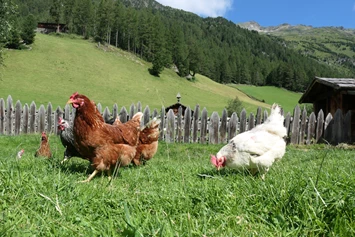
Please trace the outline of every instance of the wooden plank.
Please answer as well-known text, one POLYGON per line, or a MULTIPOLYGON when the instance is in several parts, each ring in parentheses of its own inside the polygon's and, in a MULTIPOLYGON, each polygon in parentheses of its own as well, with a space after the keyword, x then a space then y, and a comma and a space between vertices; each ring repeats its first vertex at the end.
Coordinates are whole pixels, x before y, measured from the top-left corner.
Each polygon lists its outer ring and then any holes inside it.
POLYGON ((268 111, 265 109, 263 113, 263 122, 265 122, 267 120, 268 116, 268 111))
POLYGON ((32 101, 31 105, 30 106, 30 119, 29 126, 30 130, 29 128, 31 134, 36 132, 36 104, 32 101))
POLYGON ((59 135, 60 133, 60 131, 58 129, 58 125, 59 117, 63 118, 61 117, 63 117, 63 112, 60 106, 58 106, 54 113, 54 128, 53 130, 54 134, 59 135))
POLYGON ((52 104, 49 102, 48 104, 46 113, 47 117, 47 130, 46 128, 47 134, 52 133, 53 129, 52 125, 53 127, 52 111, 52 104))
POLYGON ((209 130, 209 143, 212 144, 218 144, 219 142, 219 137, 218 139, 219 131, 219 123, 220 119, 218 114, 217 112, 213 112, 210 119, 209 130))
POLYGON ((5 103, 3 98, 0 98, 0 135, 4 135, 5 133, 5 108, 6 110, 5 106, 5 103))
POLYGON ((29 131, 28 127, 29 121, 29 107, 27 103, 26 103, 23 108, 23 112, 22 127, 22 133, 27 134, 29 131))
POLYGON ((332 135, 333 126, 334 122, 333 117, 331 113, 329 113, 326 118, 325 120, 324 127, 324 139, 329 143, 331 143, 332 135))
POLYGON ((226 109, 224 109, 222 113, 221 122, 220 121, 219 136, 220 134, 219 138, 219 142, 222 143, 226 143, 227 139, 227 123, 228 113, 226 109))
POLYGON ((306 143, 307 145, 314 144, 315 138, 316 122, 316 117, 314 112, 313 111, 310 115, 308 123, 307 132, 307 138, 306 143))
POLYGON ((113 120, 115 120, 117 118, 118 114, 118 106, 116 102, 113 106, 112 113, 113 120))
POLYGON ((317 117, 316 135, 316 143, 318 143, 322 137, 323 136, 324 124, 324 115, 323 110, 320 110, 317 117))
POLYGON ((103 115, 102 115, 105 122, 108 122, 110 119, 110 111, 108 107, 106 106, 104 110, 103 115))
POLYGON ((334 115, 334 122, 332 131, 332 135, 331 144, 336 145, 343 142, 344 138, 343 133, 343 118, 342 111, 339 109, 337 109, 334 115))
POLYGON ((166 129, 165 141, 168 143, 174 143, 175 138, 174 140, 175 121, 175 116, 172 109, 170 109, 167 114, 166 129))
POLYGON ((288 112, 285 117, 284 124, 284 125, 286 129, 287 138, 286 138, 288 143, 289 143, 290 137, 290 128, 291 120, 291 116, 290 112, 288 112))
POLYGON ((38 132, 40 133, 44 131, 45 131, 45 110, 44 105, 41 105, 38 112, 38 132))
POLYGON ((15 109, 15 120, 14 133, 15 135, 19 135, 21 131, 21 123, 22 109, 22 105, 20 101, 19 100, 16 102, 15 109))
POLYGON ((256 119, 256 125, 258 125, 262 123, 262 111, 261 107, 259 107, 257 108, 256 119))
POLYGON ((148 105, 147 105, 144 110, 143 115, 144 116, 143 119, 143 125, 146 125, 150 120, 150 109, 148 105))
POLYGON ((74 121, 71 121, 70 112, 70 108, 69 104, 66 104, 64 108, 64 116, 63 118, 71 123, 74 121))
POLYGON ((202 111, 201 115, 201 119, 200 136, 200 143, 202 144, 206 144, 207 140, 207 135, 208 113, 205 107, 204 108, 202 111))
POLYGON ((137 112, 142 112, 142 105, 140 101, 137 103, 137 112))
POLYGON ((119 118, 122 123, 126 123, 128 118, 128 113, 125 107, 123 106, 120 111, 119 116, 119 118))
POLYGON ((130 107, 129 116, 129 120, 134 116, 135 112, 135 105, 132 103, 130 107))
POLYGON ((291 132, 290 143, 293 144, 298 144, 299 137, 300 119, 300 113, 301 113, 299 105, 297 105, 294 110, 293 120, 292 121, 291 132))
POLYGON ((346 114, 344 118, 344 141, 342 142, 350 144, 352 139, 351 132, 351 119, 352 113, 350 109, 346 114))
POLYGON ((238 121, 238 117, 236 113, 234 111, 233 114, 232 114, 228 124, 228 141, 234 137, 236 136, 237 132, 238 121))
POLYGON ((305 106, 302 113, 300 129, 300 131, 299 144, 305 144, 306 135, 307 129, 307 112, 305 108, 305 106))
POLYGON ((243 109, 240 114, 240 118, 239 133, 242 133, 246 131, 247 127, 246 111, 247 110, 243 109))
POLYGON ((182 109, 181 105, 178 109, 178 112, 176 118, 176 132, 177 138, 176 136, 176 141, 180 143, 181 142, 183 142, 183 136, 182 132, 183 132, 182 120, 183 122, 182 117, 182 109))
POLYGON ((153 113, 152 114, 152 120, 154 118, 158 118, 158 113, 157 109, 154 109, 153 113))
POLYGON ((159 126, 160 132, 159 139, 161 140, 165 140, 164 137, 165 133, 164 135, 164 130, 166 126, 165 113, 165 109, 163 105, 160 112, 160 116, 161 122, 159 126))
POLYGON ((254 123, 255 124, 254 114, 252 113, 250 113, 249 117, 248 126, 248 130, 250 130, 254 128, 255 127, 254 123))
POLYGON ((193 143, 197 143, 198 141, 199 122, 200 109, 199 105, 196 105, 193 116, 192 133, 192 141, 193 143))
POLYGON ((13 121, 12 117, 13 111, 13 106, 12 97, 9 95, 7 99, 6 121, 6 125, 5 127, 7 136, 8 135, 12 135, 13 133, 13 121))
POLYGON ((184 143, 188 143, 190 142, 191 132, 191 123, 192 125, 191 110, 189 106, 185 109, 184 120, 184 143))
POLYGON ((96 104, 96 107, 100 114, 102 114, 102 107, 101 103, 97 103, 99 104, 96 104))

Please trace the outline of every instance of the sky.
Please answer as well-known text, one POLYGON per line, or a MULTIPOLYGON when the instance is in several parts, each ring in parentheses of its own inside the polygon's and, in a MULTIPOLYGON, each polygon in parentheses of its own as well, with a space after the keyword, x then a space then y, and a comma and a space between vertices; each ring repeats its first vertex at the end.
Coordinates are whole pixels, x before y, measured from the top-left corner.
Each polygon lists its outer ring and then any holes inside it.
POLYGON ((285 23, 293 25, 303 24, 304 25, 310 25, 314 27, 331 26, 341 26, 348 28, 355 29, 355 0, 155 0, 163 5, 192 12, 203 17, 216 17, 221 16, 235 23, 240 23, 250 21, 255 21, 262 26, 276 26, 285 23))

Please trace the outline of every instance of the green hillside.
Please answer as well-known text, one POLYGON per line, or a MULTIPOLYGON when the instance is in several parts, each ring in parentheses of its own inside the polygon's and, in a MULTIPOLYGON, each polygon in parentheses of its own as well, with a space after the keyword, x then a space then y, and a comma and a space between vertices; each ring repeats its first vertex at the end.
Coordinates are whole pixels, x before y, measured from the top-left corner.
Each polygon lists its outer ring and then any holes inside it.
POLYGON ((254 98, 260 101, 262 101, 268 104, 277 103, 281 105, 283 105, 282 106, 286 112, 290 112, 292 113, 300 98, 302 94, 301 93, 291 92, 284 89, 271 86, 260 86, 260 87, 249 85, 243 85, 239 84, 237 85, 229 85, 231 86, 238 89, 246 94, 252 98, 254 98))
POLYGON ((152 109, 166 107, 176 102, 176 96, 178 92, 182 95, 181 102, 193 109, 198 104, 210 113, 214 111, 221 112, 227 104, 227 101, 239 96, 248 112, 255 112, 258 106, 268 108, 271 101, 266 104, 253 100, 238 90, 228 86, 217 83, 201 75, 197 75, 195 83, 177 76, 173 70, 165 69, 159 78, 152 76, 147 72, 151 65, 131 54, 113 47, 100 47, 89 41, 73 36, 59 36, 38 34, 31 50, 10 50, 5 52, 4 59, 5 66, 1 70, 1 77, 0 98, 6 99, 8 95, 12 96, 14 103, 18 100, 29 105, 33 100, 38 106, 42 104, 47 105, 50 101, 54 107, 59 106, 63 107, 71 94, 76 91, 86 95, 94 101, 110 108, 116 102, 119 107, 124 106, 128 109, 131 104, 141 101, 143 108, 147 105, 152 109))

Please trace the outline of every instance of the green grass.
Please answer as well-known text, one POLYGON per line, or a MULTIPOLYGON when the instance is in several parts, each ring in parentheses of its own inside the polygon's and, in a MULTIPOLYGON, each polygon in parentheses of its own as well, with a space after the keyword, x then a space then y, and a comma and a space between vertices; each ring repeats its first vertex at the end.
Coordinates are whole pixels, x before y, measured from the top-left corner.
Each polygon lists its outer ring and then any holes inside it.
POLYGON ((0 236, 7 236, 355 236, 355 164, 354 151, 323 146, 299 147, 288 146, 283 159, 273 165, 264 182, 259 178, 225 169, 218 173, 209 162, 209 155, 218 151, 222 145, 176 144, 160 143, 156 156, 144 166, 121 168, 118 175, 110 184, 106 175, 98 175, 89 184, 76 183, 86 178, 89 173, 87 161, 75 158, 63 165, 59 164, 63 156, 63 149, 58 137, 52 135, 49 139, 54 157, 50 160, 33 157, 39 145, 40 135, 0 136, 1 153, 0 158, 0 236), (26 150, 20 161, 15 158, 17 152, 22 148, 26 150), (202 179, 198 174, 209 175, 202 179))
POLYGON ((266 104, 271 104, 276 103, 280 104, 284 109, 286 113, 289 112, 292 114, 296 105, 298 104, 298 101, 302 95, 301 93, 292 92, 284 89, 271 86, 264 86, 260 87, 248 85, 236 84, 238 85, 229 85, 231 86, 238 89, 247 95, 262 101, 264 100, 266 104))
POLYGON ((54 108, 58 106, 64 107, 71 94, 76 91, 86 95, 94 101, 110 108, 116 103, 119 107, 124 106, 128 109, 132 105, 140 101, 143 107, 148 105, 151 110, 169 106, 176 103, 176 93, 182 94, 181 103, 194 109, 198 103, 202 110, 205 106, 209 114, 215 111, 221 113, 227 105, 228 100, 233 99, 237 96, 243 98, 243 103, 247 111, 256 111, 257 107, 270 108, 267 104, 252 100, 236 89, 218 83, 198 74, 194 83, 182 78, 178 77, 172 69, 165 69, 159 78, 152 76, 147 72, 151 65, 129 53, 113 47, 107 48, 98 48, 96 44, 80 38, 71 36, 60 36, 37 34, 32 50, 9 50, 5 52, 4 59, 5 67, 0 68, 0 98, 6 99, 10 94, 15 102, 20 99, 22 105, 29 104, 34 101, 38 108, 42 103, 46 106, 50 101, 54 108))

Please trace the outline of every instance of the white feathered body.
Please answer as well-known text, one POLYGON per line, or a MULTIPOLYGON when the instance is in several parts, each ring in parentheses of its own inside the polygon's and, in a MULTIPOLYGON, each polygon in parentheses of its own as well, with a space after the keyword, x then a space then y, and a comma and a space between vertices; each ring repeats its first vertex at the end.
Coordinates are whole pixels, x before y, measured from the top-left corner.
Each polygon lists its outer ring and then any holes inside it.
POLYGON ((274 104, 271 109, 271 113, 267 120, 262 124, 258 125, 249 131, 239 134, 230 140, 228 144, 221 148, 216 157, 218 159, 224 156, 226 161, 225 166, 236 169, 249 169, 252 173, 256 173, 258 171, 262 174, 267 172, 274 162, 280 159, 285 155, 286 143, 284 139, 286 135, 286 129, 283 124, 284 118, 281 113, 281 109, 278 105, 274 104))

